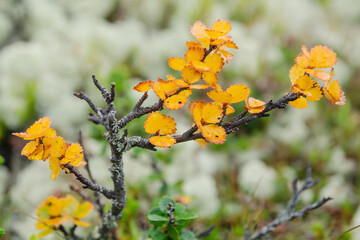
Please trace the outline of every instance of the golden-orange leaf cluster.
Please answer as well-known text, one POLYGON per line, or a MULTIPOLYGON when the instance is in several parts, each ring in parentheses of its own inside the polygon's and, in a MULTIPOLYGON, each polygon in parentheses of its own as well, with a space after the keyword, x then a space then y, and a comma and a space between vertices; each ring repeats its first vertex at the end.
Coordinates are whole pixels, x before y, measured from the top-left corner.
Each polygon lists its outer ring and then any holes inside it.
POLYGON ((51 121, 49 117, 43 117, 37 121, 24 132, 20 133, 13 133, 13 135, 20 137, 26 140, 32 140, 23 147, 21 154, 28 157, 28 159, 33 160, 41 160, 45 161, 49 158, 49 166, 52 171, 50 178, 54 181, 59 174, 64 164, 69 164, 75 167, 79 167, 85 165, 86 163, 83 159, 83 150, 81 146, 77 143, 73 144, 67 143, 62 137, 56 136, 56 131, 50 127, 51 121))

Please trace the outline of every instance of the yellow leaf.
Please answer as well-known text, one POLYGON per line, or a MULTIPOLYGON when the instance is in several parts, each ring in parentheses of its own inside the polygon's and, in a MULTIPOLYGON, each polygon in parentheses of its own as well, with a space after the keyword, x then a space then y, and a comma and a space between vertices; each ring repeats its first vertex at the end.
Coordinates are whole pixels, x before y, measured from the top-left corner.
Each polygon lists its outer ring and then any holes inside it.
POLYGON ((222 55, 223 56, 226 63, 227 63, 232 60, 233 60, 233 54, 229 52, 222 47, 219 49, 219 50, 222 55))
POLYGON ((321 70, 307 69, 306 68, 305 72, 320 80, 327 82, 331 80, 331 76, 330 74, 326 72, 321 70))
POLYGON ((185 88, 189 87, 189 84, 184 81, 185 80, 179 79, 175 79, 174 82, 179 88, 185 88))
MULTIPOLYGON (((32 141, 28 143, 24 146, 24 147, 21 152, 21 155, 28 156, 32 155, 38 148, 39 143, 36 141, 32 141)), ((33 159, 36 160, 38 159, 33 159)))
POLYGON ((317 68, 327 68, 331 67, 336 64, 337 60, 336 55, 336 53, 332 51, 332 50, 325 46, 317 45, 310 50, 310 55, 312 66, 312 67, 317 68))
POLYGON ((202 46, 202 44, 198 42, 192 41, 188 41, 190 42, 186 42, 186 46, 190 48, 201 48, 202 46))
POLYGON ((80 144, 76 143, 75 144, 71 144, 66 150, 64 158, 61 159, 60 163, 63 164, 70 163, 72 166, 72 163, 73 161, 75 165, 80 162, 83 158, 83 150, 80 144))
POLYGON ((136 87, 135 85, 133 89, 139 92, 146 92, 150 90, 151 88, 151 83, 154 81, 146 81, 142 82, 136 85, 136 87))
POLYGON ((208 143, 206 140, 201 138, 202 139, 197 139, 195 140, 201 147, 206 148, 206 144, 208 143))
POLYGON ((75 218, 80 219, 85 217, 92 211, 94 207, 93 204, 92 204, 88 201, 81 203, 75 211, 74 213, 74 217, 77 217, 75 218))
POLYGON ((185 60, 189 63, 191 63, 193 61, 202 61, 203 57, 204 57, 205 53, 203 48, 189 48, 185 54, 185 60))
POLYGON ((201 132, 204 138, 209 142, 211 142, 217 144, 222 144, 225 142, 226 138, 226 133, 224 128, 220 126, 212 124, 211 124, 201 127, 201 132))
POLYGON ((49 161, 49 167, 51 171, 52 169, 52 172, 50 176, 52 180, 55 180, 60 173, 61 168, 60 166, 60 162, 58 158, 56 157, 54 157, 50 156, 49 161))
POLYGON ((178 89, 179 88, 175 83, 174 81, 165 81, 160 78, 159 77, 158 82, 154 82, 154 80, 151 84, 151 86, 153 90, 160 99, 165 100, 167 96, 174 94, 178 89))
POLYGON ((205 31, 207 28, 204 23, 203 23, 200 21, 196 21, 190 28, 190 33, 197 39, 202 42, 202 43, 206 48, 209 47, 210 43, 210 39, 208 35, 207 35, 205 31))
POLYGON ((189 109, 190 111, 193 115, 194 121, 198 127, 202 125, 202 109, 205 104, 203 101, 194 101, 196 102, 191 102, 189 105, 189 109))
POLYGON ((168 148, 175 144, 176 142, 177 141, 173 138, 168 136, 154 136, 149 139, 150 143, 154 145, 155 146, 159 147, 168 148))
POLYGON ((231 40, 229 40, 225 42, 224 45, 225 46, 229 48, 238 49, 237 45, 231 40))
POLYGON ((293 101, 290 101, 289 104, 294 107, 296 108, 300 108, 301 109, 306 108, 308 107, 308 103, 306 101, 304 97, 300 96, 299 98, 293 101))
POLYGON ((54 138, 53 139, 51 150, 51 154, 50 152, 51 157, 56 158, 60 158, 61 156, 65 155, 66 148, 67 148, 65 140, 61 137, 58 136, 54 138))
POLYGON ((199 84, 197 85, 190 85, 190 89, 205 89, 209 88, 209 85, 205 85, 199 84))
POLYGON ((214 53, 207 56, 204 61, 209 68, 210 68, 212 72, 219 72, 222 68, 224 64, 223 60, 220 54, 218 53, 214 53))
POLYGON ((326 98, 332 103, 338 105, 344 105, 346 102, 346 100, 344 92, 343 92, 339 83, 337 80, 335 80, 333 81, 325 87, 323 88, 322 89, 326 98))
POLYGON ((182 96, 184 95, 176 94, 178 95, 174 95, 168 98, 164 101, 164 106, 168 109, 172 110, 176 110, 181 108, 186 104, 187 100, 187 96, 182 96))
POLYGON ((233 97, 232 96, 230 93, 222 91, 217 90, 214 90, 207 92, 208 97, 214 101, 220 103, 229 103, 231 102, 233 97))
POLYGON ((49 117, 44 117, 42 118, 41 118, 37 121, 24 132, 20 133, 13 133, 13 135, 23 138, 25 140, 31 140, 45 136, 45 135, 50 128, 51 121, 49 117))
POLYGON ((205 63, 200 61, 194 60, 195 61, 191 61, 191 65, 196 71, 201 72, 209 72, 210 70, 209 66, 205 63))
POLYGON ((265 102, 262 101, 251 97, 250 97, 246 99, 245 104, 246 102, 246 107, 249 113, 255 114, 258 113, 262 112, 265 108, 265 102))
POLYGON ((235 110, 232 106, 228 105, 226 106, 226 110, 225 114, 227 115, 231 114, 235 112, 235 110))
POLYGON ((148 133, 154 134, 159 133, 162 135, 170 135, 176 132, 176 124, 174 119, 169 116, 164 115, 158 112, 151 112, 153 113, 149 114, 144 124, 145 131, 148 133))
POLYGON ((228 93, 232 96, 231 101, 228 103, 235 103, 243 101, 250 95, 250 90, 247 86, 242 84, 237 84, 239 85, 233 85, 229 87, 226 91, 228 93))
POLYGON ((289 71, 289 77, 292 85, 294 85, 296 80, 300 77, 304 75, 305 73, 305 72, 304 68, 300 67, 299 65, 295 64, 294 67, 293 65, 289 71))
POLYGON ((212 87, 216 89, 217 84, 218 80, 218 78, 216 74, 217 73, 211 72, 205 72, 202 77, 205 82, 212 87))
POLYGON ((181 71, 187 64, 183 58, 178 57, 178 58, 173 57, 168 59, 168 63, 169 67, 175 70, 177 70, 181 71))
POLYGON ((202 106, 202 111, 201 116, 202 114, 202 120, 206 123, 219 123, 221 120, 223 116, 223 109, 216 103, 207 103, 203 105, 202 106))
POLYGON ((318 83, 312 79, 311 78, 311 77, 307 75, 303 75, 297 79, 291 89, 291 91, 297 93, 299 92, 306 96, 306 99, 312 102, 314 102, 320 100, 322 96, 322 92, 318 83))
POLYGON ((194 83, 200 80, 201 78, 201 73, 197 71, 192 67, 190 66, 186 66, 182 71, 182 75, 183 79, 189 83, 190 84, 194 83))
POLYGON ((205 31, 208 36, 211 40, 216 39, 223 36, 225 35, 221 32, 211 29, 205 29, 205 31))
POLYGON ((217 20, 212 26, 212 30, 214 30, 220 32, 224 35, 225 35, 230 32, 231 28, 231 26, 229 22, 225 20, 217 20))
POLYGON ((310 64, 310 59, 303 54, 299 54, 299 55, 295 57, 295 62, 299 67, 303 69, 307 68, 310 64))

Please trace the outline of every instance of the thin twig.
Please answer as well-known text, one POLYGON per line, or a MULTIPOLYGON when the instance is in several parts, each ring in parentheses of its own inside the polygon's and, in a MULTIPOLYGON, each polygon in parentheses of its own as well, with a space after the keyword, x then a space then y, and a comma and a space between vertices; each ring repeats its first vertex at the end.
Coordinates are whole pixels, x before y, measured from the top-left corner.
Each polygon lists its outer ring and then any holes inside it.
POLYGON ((100 185, 96 184, 92 182, 83 175, 76 169, 71 165, 69 164, 65 164, 64 167, 68 169, 71 172, 69 173, 73 173, 79 181, 83 184, 83 188, 87 188, 92 190, 95 191, 99 192, 109 199, 113 199, 115 198, 115 194, 114 191, 112 191, 100 185))
MULTIPOLYGON (((84 159, 87 164, 86 163, 85 168, 89 176, 89 178, 95 185, 96 183, 96 181, 93 176, 89 166, 89 162, 87 152, 83 142, 82 132, 80 130, 79 132, 79 144, 82 146, 83 150, 84 159)), ((101 202, 101 198, 99 192, 95 191, 94 193, 95 201, 100 216, 104 215, 103 214, 104 205, 101 202)))
POLYGON ((247 234, 243 240, 253 240, 260 239, 265 236, 274 231, 276 227, 282 224, 289 222, 294 219, 301 218, 311 211, 321 207, 327 202, 333 198, 329 197, 323 198, 314 203, 307 206, 300 210, 295 212, 295 208, 299 200, 299 197, 302 192, 315 186, 320 180, 314 180, 311 175, 311 168, 307 166, 307 172, 305 181, 301 188, 298 191, 297 184, 297 178, 293 182, 293 196, 289 201, 286 209, 282 212, 272 221, 263 227, 258 231, 249 237, 247 234))
POLYGON ((102 86, 99 82, 94 74, 93 73, 92 77, 94 84, 99 90, 101 93, 104 99, 106 100, 107 94, 109 94, 105 87, 102 86))
POLYGON ((72 94, 80 99, 85 100, 93 111, 98 115, 99 115, 99 110, 92 101, 86 94, 81 91, 79 92, 74 92, 76 93, 72 94))
POLYGON ((212 231, 215 227, 215 225, 211 225, 211 226, 203 231, 196 235, 196 238, 201 239, 199 238, 204 238, 210 235, 212 231))
POLYGON ((133 111, 138 111, 141 106, 148 97, 148 93, 146 91, 136 104, 133 109, 133 111))

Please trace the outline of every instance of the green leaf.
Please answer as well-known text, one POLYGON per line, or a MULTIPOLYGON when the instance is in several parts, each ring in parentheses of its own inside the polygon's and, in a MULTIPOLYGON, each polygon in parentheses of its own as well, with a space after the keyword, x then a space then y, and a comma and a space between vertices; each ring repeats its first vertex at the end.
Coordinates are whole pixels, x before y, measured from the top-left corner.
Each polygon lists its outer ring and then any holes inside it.
POLYGON ((178 230, 177 230, 173 224, 168 224, 167 227, 167 232, 169 236, 172 240, 179 240, 180 238, 178 230))
POLYGON ((153 240, 166 240, 167 238, 165 234, 164 233, 160 231, 161 232, 159 232, 153 236, 153 240))
POLYGON ((180 203, 175 203, 174 207, 175 207, 174 215, 177 216, 185 212, 185 206, 180 203))
POLYGON ((5 234, 5 230, 2 228, 0 228, 0 237, 4 235, 5 234))
POLYGON ((149 221, 158 222, 165 222, 169 221, 169 218, 165 216, 157 215, 150 214, 150 215, 147 216, 147 217, 149 221))
POLYGON ((161 233, 162 233, 160 229, 156 228, 158 229, 149 229, 147 232, 147 236, 153 238, 154 236, 160 232, 161 233))
POLYGON ((0 155, 0 165, 4 164, 5 160, 3 156, 0 155))
POLYGON ((194 219, 198 217, 198 214, 194 212, 188 212, 178 215, 176 219, 179 220, 189 220, 194 219))
POLYGON ((161 211, 165 213, 168 211, 167 206, 168 206, 170 202, 174 205, 175 205, 175 203, 173 199, 167 196, 163 197, 160 201, 159 206, 161 211))
POLYGON ((40 239, 36 234, 32 234, 29 239, 30 240, 40 240, 40 239))
POLYGON ((180 240, 196 240, 196 237, 194 233, 190 231, 186 230, 184 231, 183 231, 180 237, 180 240))

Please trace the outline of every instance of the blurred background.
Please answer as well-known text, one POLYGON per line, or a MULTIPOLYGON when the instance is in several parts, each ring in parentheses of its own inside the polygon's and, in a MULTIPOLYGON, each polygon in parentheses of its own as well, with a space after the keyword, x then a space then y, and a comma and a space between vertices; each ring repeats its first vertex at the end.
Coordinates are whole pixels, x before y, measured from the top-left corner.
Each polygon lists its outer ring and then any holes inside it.
MULTIPOLYGON (((230 34, 240 49, 232 51, 234 58, 221 72, 219 84, 225 87, 235 83, 244 83, 252 89, 252 96, 266 101, 275 100, 291 89, 288 72, 303 44, 310 48, 318 44, 325 45, 334 50, 338 57, 334 76, 342 85, 348 102, 343 106, 336 106, 323 99, 303 110, 289 108, 271 112, 271 117, 252 122, 241 128, 239 133, 229 136, 223 145, 209 144, 206 150, 193 142, 183 143, 168 149, 151 152, 136 149, 126 155, 125 161, 128 201, 118 232, 120 239, 139 239, 143 234, 142 226, 154 200, 165 194, 172 196, 191 196, 188 207, 201 215, 193 224, 193 229, 199 232, 214 224, 215 229, 208 239, 241 239, 246 229, 262 226, 274 218, 291 197, 291 181, 297 177, 304 179, 307 165, 313 168, 313 176, 320 179, 320 184, 303 194, 298 207, 302 207, 324 196, 330 196, 335 199, 302 220, 297 220, 278 228, 273 236, 277 239, 328 239, 360 223, 359 193, 360 121, 360 1, 354 0, 258 0, 181 0, 101 0, 0 0, 0 155, 6 160, 0 167, 0 225, 7 233, 5 239, 28 239, 32 233, 39 233, 35 228, 34 209, 49 196, 70 193, 69 184, 77 185, 74 177, 63 174, 55 181, 51 181, 48 164, 41 161, 30 161, 20 155, 25 142, 10 133, 23 131, 41 116, 49 116, 56 131, 70 142, 78 141, 79 130, 83 132, 85 147, 90 157, 90 167, 99 183, 111 187, 111 180, 108 172, 109 150, 102 136, 104 129, 87 121, 89 106, 73 96, 73 92, 83 90, 100 106, 104 106, 101 96, 92 83, 91 74, 95 74, 104 86, 109 87, 111 82, 116 82, 116 106, 120 117, 130 111, 140 95, 131 88, 141 81, 162 78, 171 73, 178 77, 179 73, 172 71, 167 64, 168 57, 182 57, 186 50, 185 43, 194 39, 189 32, 189 26, 201 19, 209 28, 216 19, 227 19, 233 27, 230 34)), ((177 120, 178 134, 191 127, 191 117, 187 112, 171 113, 177 120)), ((130 134, 148 137, 143 129, 144 117, 131 123, 130 134)), ((360 239, 360 230, 356 230, 340 239, 360 239)), ((156 100, 154 96, 144 103, 150 105, 156 100)), ((91 221, 96 225, 98 220, 93 216, 91 221)))

